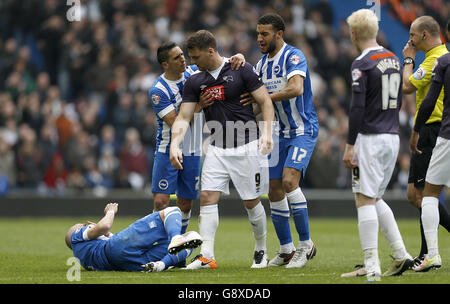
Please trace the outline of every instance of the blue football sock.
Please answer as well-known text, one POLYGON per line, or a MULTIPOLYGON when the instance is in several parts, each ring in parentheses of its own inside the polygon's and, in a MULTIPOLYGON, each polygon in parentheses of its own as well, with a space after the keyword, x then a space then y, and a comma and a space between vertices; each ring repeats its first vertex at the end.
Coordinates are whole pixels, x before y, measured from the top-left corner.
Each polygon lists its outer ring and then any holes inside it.
POLYGON ((170 254, 165 255, 161 260, 163 262, 164 262, 166 269, 171 266, 179 265, 180 263, 185 262, 187 257, 191 254, 192 250, 193 249, 185 249, 174 255, 170 254))
POLYGON ((270 202, 271 214, 271 218, 277 235, 281 245, 285 245, 291 243, 292 241, 289 219, 290 214, 288 202, 286 196, 284 199, 278 202, 270 202))
POLYGON ((305 241, 310 239, 308 212, 306 199, 303 194, 300 188, 299 188, 287 194, 288 200, 292 208, 293 217, 295 226, 298 233, 300 241, 305 241))
POLYGON ((181 212, 179 208, 177 207, 169 207, 165 209, 164 210, 164 226, 165 230, 169 237, 171 240, 173 236, 181 234, 182 223, 181 212))

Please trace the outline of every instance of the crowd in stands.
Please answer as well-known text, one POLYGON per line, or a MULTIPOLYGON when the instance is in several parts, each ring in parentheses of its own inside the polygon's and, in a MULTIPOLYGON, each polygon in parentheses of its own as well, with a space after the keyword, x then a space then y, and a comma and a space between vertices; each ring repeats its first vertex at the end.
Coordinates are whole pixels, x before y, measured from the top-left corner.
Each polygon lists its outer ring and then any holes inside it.
MULTIPOLYGON (((285 41, 301 49, 306 56, 311 74, 316 109, 320 124, 319 139, 309 167, 305 186, 313 188, 349 188, 351 183, 349 170, 344 168, 341 160, 346 139, 350 97, 350 67, 352 60, 359 55, 350 42, 348 27, 343 19, 338 27, 333 27, 333 12, 327 0, 237 0, 231 1, 209 0, 89 0, 71 1, 81 4, 77 21, 69 21, 70 5, 58 0, 2 0, 0 4, 0 195, 12 189, 33 189, 45 194, 63 194, 68 189, 93 189, 97 195, 104 195, 110 188, 127 188, 142 189, 150 183, 157 127, 155 114, 148 100, 147 90, 163 71, 156 59, 156 51, 161 42, 169 40, 182 44, 189 33, 203 28, 213 32, 218 40, 221 55, 230 56, 238 52, 244 54, 248 62, 255 64, 261 55, 256 43, 255 29, 258 18, 264 13, 275 10, 287 21, 285 41)), ((391 188, 406 188, 409 165, 408 141, 415 110, 414 96, 404 96, 401 114, 401 149, 391 188)), ((444 0, 385 1, 408 27, 412 15, 431 14, 444 25, 450 11, 444 0)), ((379 42, 387 47, 384 37, 381 32, 379 42)))

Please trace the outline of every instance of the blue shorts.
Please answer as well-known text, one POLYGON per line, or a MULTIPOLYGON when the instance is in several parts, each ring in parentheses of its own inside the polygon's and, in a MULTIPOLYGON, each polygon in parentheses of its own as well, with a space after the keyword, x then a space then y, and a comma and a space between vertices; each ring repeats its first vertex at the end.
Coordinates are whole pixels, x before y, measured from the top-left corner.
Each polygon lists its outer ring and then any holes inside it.
POLYGON ((177 194, 178 197, 186 199, 198 199, 199 195, 200 167, 200 156, 183 156, 183 170, 178 170, 173 167, 170 162, 169 154, 159 152, 155 152, 155 157, 152 175, 152 193, 177 194))
POLYGON ((269 154, 269 179, 282 179, 284 167, 287 167, 296 169, 302 173, 302 177, 304 177, 312 154, 316 143, 317 137, 312 137, 309 135, 302 135, 292 138, 278 138, 278 150, 276 155, 269 154))
POLYGON ((155 212, 135 222, 123 230, 113 235, 106 244, 105 251, 109 261, 116 269, 131 271, 141 271, 141 265, 154 261, 159 261, 166 255, 169 242, 168 236, 165 230, 164 225, 158 212, 155 212))

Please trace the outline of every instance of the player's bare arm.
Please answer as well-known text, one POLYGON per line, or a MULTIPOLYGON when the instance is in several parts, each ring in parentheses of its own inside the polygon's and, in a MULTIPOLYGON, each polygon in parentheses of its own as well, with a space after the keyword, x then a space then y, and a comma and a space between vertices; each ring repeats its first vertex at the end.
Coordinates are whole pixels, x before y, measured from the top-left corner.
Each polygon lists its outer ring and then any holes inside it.
POLYGON ((261 109, 262 114, 263 124, 261 135, 259 142, 259 147, 263 155, 264 154, 268 154, 272 151, 273 147, 272 128, 274 117, 274 110, 272 102, 265 86, 261 86, 261 87, 251 93, 252 96, 261 109))
POLYGON ((170 161, 173 167, 177 169, 182 170, 183 168, 182 164, 183 160, 182 152, 179 146, 184 137, 186 132, 189 127, 189 123, 192 119, 194 114, 197 103, 193 102, 189 102, 181 104, 179 113, 171 128, 172 136, 170 147, 170 161))
POLYGON ((111 203, 107 204, 104 210, 105 215, 93 228, 88 230, 87 235, 90 240, 95 239, 103 235, 108 235, 112 227, 114 220, 115 214, 117 213, 118 209, 118 204, 116 203, 111 203))
MULTIPOLYGON (((413 74, 413 70, 414 66, 413 61, 409 64, 407 59, 404 64, 402 88, 403 93, 408 94, 410 94, 416 91, 416 87, 411 83, 409 79, 412 74, 413 74)), ((405 46, 403 50, 403 55, 404 59, 410 58, 414 60, 415 59, 416 51, 410 39, 405 46)))
POLYGON ((289 78, 288 82, 285 88, 279 92, 270 94, 271 99, 274 103, 275 102, 286 100, 297 97, 303 94, 304 88, 304 78, 300 75, 296 75, 290 78, 289 78))

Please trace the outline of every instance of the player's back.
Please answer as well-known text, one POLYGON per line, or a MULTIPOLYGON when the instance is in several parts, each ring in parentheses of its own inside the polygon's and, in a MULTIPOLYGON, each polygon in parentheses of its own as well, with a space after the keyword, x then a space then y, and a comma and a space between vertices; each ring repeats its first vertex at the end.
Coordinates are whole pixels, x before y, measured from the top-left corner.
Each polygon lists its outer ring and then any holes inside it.
POLYGON ((355 95, 364 94, 364 116, 363 123, 360 130, 361 134, 375 134, 386 133, 397 134, 399 127, 399 110, 401 106, 402 98, 401 88, 402 80, 402 66, 398 58, 390 51, 380 46, 364 50, 362 54, 354 60, 351 70, 352 76, 352 90, 354 95, 352 107, 358 106, 355 102, 355 95))

